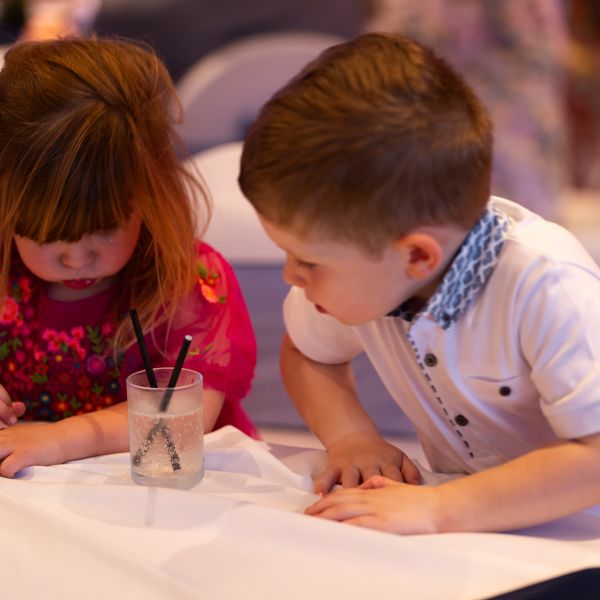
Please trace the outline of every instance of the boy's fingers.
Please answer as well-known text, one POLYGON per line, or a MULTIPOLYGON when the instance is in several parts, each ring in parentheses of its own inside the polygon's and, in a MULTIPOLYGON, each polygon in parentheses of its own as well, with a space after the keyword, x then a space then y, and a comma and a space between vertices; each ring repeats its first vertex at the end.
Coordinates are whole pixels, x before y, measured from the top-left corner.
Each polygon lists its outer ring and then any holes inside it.
POLYGON ((412 484, 421 484, 421 475, 419 471, 415 465, 405 456, 401 466, 401 470, 403 477, 404 482, 412 484))
POLYGON ((339 482, 340 474, 339 469, 335 468, 328 468, 321 472, 315 481, 314 488, 315 493, 320 495, 327 494, 335 484, 339 482))
MULTIPOLYGON (((367 466, 369 467, 364 467, 360 469, 361 480, 362 482, 366 481, 370 478, 376 476, 381 475, 381 469, 384 467, 374 466, 367 466)), ((398 473, 400 472, 396 469, 398 473)))
POLYGON ((343 470, 341 476, 341 483, 344 488, 355 487, 359 485, 361 480, 361 475, 360 470, 356 467, 351 467, 343 470))
POLYGON ((405 480, 400 467, 394 464, 393 465, 389 464, 386 464, 381 466, 381 474, 385 477, 394 481, 399 482, 404 482, 405 480))

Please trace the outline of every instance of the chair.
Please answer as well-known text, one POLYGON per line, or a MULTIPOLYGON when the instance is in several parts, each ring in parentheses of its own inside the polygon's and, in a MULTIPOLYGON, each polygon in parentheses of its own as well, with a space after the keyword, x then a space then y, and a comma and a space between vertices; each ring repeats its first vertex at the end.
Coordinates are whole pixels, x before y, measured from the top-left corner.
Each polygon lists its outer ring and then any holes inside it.
POLYGON ((230 262, 235 265, 249 264, 258 265, 277 265, 279 269, 284 259, 284 254, 267 236, 261 226, 254 210, 242 194, 237 182, 242 142, 234 142, 217 146, 196 154, 190 158, 192 168, 199 172, 208 187, 213 201, 212 218, 203 239, 213 246, 230 262))
POLYGON ((179 133, 191 153, 195 153, 212 146, 243 139, 247 129, 263 104, 307 63, 313 59, 325 48, 344 41, 341 37, 331 34, 311 32, 286 32, 251 36, 229 44, 203 58, 184 75, 177 86, 183 109, 183 122, 179 129, 179 133))

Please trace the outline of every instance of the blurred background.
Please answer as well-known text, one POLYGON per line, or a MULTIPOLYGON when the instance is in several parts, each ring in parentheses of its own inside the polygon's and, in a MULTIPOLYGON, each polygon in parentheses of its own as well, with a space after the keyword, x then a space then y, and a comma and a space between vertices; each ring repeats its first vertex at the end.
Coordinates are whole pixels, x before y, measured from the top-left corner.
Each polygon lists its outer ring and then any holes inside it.
MULTIPOLYGON (((319 444, 306 433, 279 380, 277 354, 283 331, 281 304, 287 290, 280 276, 282 254, 267 241, 236 183, 241 140, 261 104, 323 48, 369 30, 402 32, 432 47, 458 69, 473 86, 491 113, 495 129, 494 193, 516 201, 569 228, 600 263, 600 0, 2 0, 0 7, 0 55, 15 41, 71 35, 119 36, 140 39, 152 45, 165 62, 177 86, 184 113, 179 133, 192 154, 191 163, 200 169, 212 192, 215 213, 206 238, 233 264, 245 294, 259 343, 259 362, 253 391, 245 405, 267 440, 319 444)), ((384 390, 366 360, 359 358, 355 364, 362 400, 388 438, 411 436, 411 427, 384 390)))

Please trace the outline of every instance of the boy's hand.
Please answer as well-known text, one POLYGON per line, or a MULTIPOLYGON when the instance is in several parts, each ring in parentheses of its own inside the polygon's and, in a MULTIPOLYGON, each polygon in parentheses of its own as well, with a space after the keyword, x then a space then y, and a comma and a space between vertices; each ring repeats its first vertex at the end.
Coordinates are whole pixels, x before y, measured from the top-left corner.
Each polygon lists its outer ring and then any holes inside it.
POLYGON ((61 435, 56 430, 56 424, 36 422, 32 423, 21 423, 0 432, 0 476, 12 478, 17 472, 26 467, 34 465, 50 465, 63 463, 66 459, 65 451, 61 444, 61 435))
POLYGON ((392 480, 414 484, 418 484, 421 480, 419 471, 403 452, 394 446, 388 443, 378 435, 371 433, 360 433, 346 436, 328 448, 328 462, 326 468, 317 478, 315 482, 315 494, 325 494, 337 483, 341 483, 343 487, 354 487, 375 475, 382 475, 392 480))
POLYGON ((25 405, 21 402, 16 402, 12 403, 9 395, 5 388, 0 384, 0 430, 16 423, 18 418, 24 414, 25 410, 25 405))
POLYGON ((378 530, 404 534, 435 533, 438 529, 435 517, 438 512, 438 499, 435 487, 414 486, 396 482, 381 476, 376 476, 369 479, 358 488, 339 490, 332 493, 305 509, 306 514, 378 530))

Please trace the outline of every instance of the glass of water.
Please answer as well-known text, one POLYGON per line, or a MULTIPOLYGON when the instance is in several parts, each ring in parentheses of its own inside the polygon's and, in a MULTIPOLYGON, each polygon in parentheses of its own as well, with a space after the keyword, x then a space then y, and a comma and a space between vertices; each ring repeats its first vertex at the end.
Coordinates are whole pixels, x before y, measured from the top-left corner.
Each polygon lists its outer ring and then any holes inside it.
POLYGON ((204 472, 203 441, 203 412, 202 408, 203 388, 202 375, 194 370, 182 368, 174 388, 167 388, 173 367, 154 368, 158 388, 149 386, 146 371, 139 371, 128 376, 126 381, 127 391, 129 436, 132 480, 141 485, 161 486, 187 489, 192 487, 202 479, 204 472))

